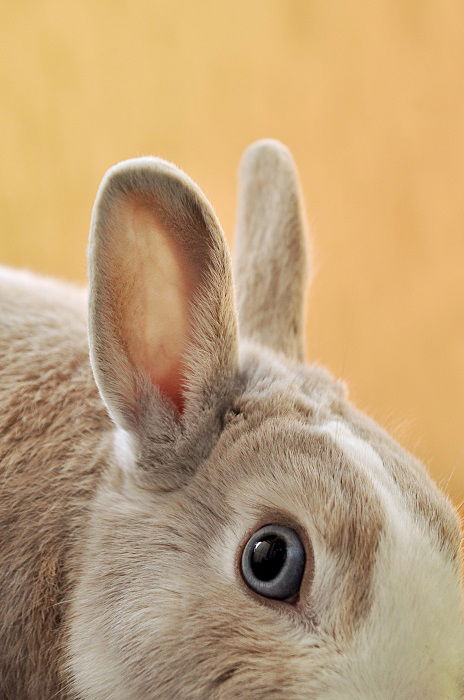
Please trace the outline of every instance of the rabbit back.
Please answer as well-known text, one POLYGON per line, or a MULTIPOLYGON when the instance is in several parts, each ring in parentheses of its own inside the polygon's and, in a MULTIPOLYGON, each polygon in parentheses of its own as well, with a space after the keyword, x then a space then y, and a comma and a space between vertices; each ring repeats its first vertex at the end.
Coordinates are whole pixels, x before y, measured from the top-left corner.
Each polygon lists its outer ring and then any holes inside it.
POLYGON ((68 555, 73 540, 77 540, 85 504, 92 494, 103 458, 101 435, 109 425, 89 368, 86 329, 86 294, 84 290, 26 273, 2 268, 0 274, 0 546, 2 560, 0 570, 1 607, 0 612, 0 697, 42 698, 51 697, 58 691, 60 682, 58 670, 61 644, 61 624, 69 582, 68 555))

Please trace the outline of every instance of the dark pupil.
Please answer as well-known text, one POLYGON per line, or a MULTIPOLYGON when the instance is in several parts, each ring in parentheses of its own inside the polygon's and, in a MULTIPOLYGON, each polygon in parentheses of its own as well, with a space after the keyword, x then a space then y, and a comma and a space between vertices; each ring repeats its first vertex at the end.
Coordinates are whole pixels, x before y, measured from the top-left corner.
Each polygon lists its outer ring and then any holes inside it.
POLYGON ((260 581, 268 581, 274 579, 280 572, 285 562, 287 555, 287 550, 285 542, 282 538, 276 535, 267 535, 261 540, 257 542, 254 546, 250 564, 254 574, 260 581))

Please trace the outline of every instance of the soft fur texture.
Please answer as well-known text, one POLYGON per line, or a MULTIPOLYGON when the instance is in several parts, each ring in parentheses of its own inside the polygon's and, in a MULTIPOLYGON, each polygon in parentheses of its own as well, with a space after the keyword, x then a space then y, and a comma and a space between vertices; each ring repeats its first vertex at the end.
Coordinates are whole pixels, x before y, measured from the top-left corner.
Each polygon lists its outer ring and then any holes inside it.
POLYGON ((305 250, 301 197, 291 156, 277 141, 254 143, 242 162, 236 268, 238 314, 235 308, 230 259, 218 221, 200 189, 174 166, 152 157, 126 161, 108 172, 100 189, 93 214, 90 247, 89 366, 83 291, 26 274, 3 270, 0 279, 1 364, 0 369, 1 538, 0 698, 27 699, 60 697, 87 700, 281 698, 335 700, 464 698, 464 645, 460 583, 460 529, 456 513, 419 463, 376 425, 352 407, 341 384, 320 368, 302 365, 305 250), (289 602, 262 598, 247 587, 240 574, 240 553, 252 533, 268 522, 293 526, 307 549, 307 565, 298 598, 289 602))

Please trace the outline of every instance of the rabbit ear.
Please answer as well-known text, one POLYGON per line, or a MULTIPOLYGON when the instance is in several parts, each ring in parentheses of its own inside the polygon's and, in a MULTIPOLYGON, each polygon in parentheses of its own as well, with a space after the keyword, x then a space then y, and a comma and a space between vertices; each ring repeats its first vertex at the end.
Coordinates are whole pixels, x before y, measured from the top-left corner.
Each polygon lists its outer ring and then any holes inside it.
POLYGON ((239 200, 235 250, 235 260, 240 330, 243 336, 251 338, 293 359, 300 361, 304 359, 304 298, 306 283, 306 252, 304 216, 296 169, 289 151, 279 142, 272 140, 262 140, 251 145, 243 156, 240 169, 239 200))
POLYGON ((156 158, 140 158, 121 163, 108 171, 99 189, 92 220, 89 257, 90 295, 89 319, 90 353, 95 379, 112 418, 120 426, 128 430, 141 423, 149 405, 166 399, 182 416, 195 399, 201 401, 230 378, 236 370, 237 336, 229 255, 220 226, 211 207, 198 187, 175 166, 156 158))

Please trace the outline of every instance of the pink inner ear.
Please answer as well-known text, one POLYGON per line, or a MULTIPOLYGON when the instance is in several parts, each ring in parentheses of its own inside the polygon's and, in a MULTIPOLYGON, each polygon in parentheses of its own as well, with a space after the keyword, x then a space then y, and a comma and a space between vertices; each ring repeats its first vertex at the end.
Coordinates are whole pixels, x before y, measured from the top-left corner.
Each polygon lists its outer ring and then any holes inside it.
MULTIPOLYGON (((180 414, 183 412, 185 403, 185 398, 182 391, 181 386, 183 378, 182 371, 182 366, 179 361, 177 368, 173 368, 172 373, 163 378, 158 384, 160 390, 163 395, 169 397, 176 407, 180 414)), ((158 382, 152 380, 155 385, 158 382)))
POLYGON ((114 279, 121 311, 119 315, 120 333, 131 364, 150 378, 151 382, 182 411, 184 407, 182 361, 188 342, 190 330, 189 300, 191 296, 193 272, 173 235, 162 226, 147 202, 133 199, 120 204, 118 227, 123 234, 117 237, 118 250, 112 251, 114 279))

